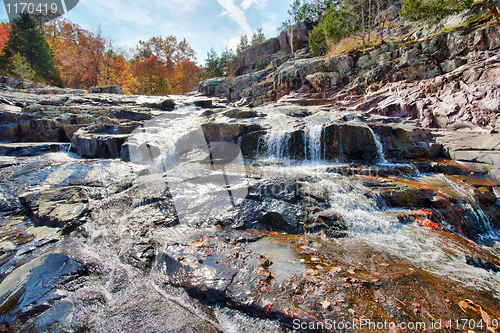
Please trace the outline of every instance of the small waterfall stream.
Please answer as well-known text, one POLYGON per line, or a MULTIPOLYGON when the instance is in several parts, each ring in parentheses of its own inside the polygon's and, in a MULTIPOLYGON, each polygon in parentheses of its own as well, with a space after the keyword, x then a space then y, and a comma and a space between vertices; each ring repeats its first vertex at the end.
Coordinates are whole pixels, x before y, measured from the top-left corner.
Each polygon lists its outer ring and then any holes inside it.
POLYGON ((378 163, 379 164, 383 165, 388 164, 388 162, 385 156, 384 149, 379 137, 378 136, 373 130, 373 129, 368 126, 369 129, 373 137, 373 139, 377 149, 378 163))
POLYGON ((303 137, 304 143, 304 155, 307 160, 316 162, 324 160, 324 149, 321 142, 322 138, 324 124, 320 122, 309 122, 305 128, 303 137))

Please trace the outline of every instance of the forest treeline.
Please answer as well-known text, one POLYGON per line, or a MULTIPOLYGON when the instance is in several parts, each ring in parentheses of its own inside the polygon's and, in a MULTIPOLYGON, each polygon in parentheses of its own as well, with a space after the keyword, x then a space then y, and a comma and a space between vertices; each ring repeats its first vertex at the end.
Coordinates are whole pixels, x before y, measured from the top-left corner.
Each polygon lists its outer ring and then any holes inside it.
POLYGON ((92 32, 66 19, 58 19, 45 24, 38 24, 28 15, 23 15, 11 23, 5 23, 0 26, 0 69, 8 75, 55 86, 79 89, 87 89, 92 86, 119 85, 129 94, 159 95, 180 94, 188 92, 195 88, 203 76, 204 69, 195 62, 195 53, 186 40, 178 40, 174 35, 153 37, 146 41, 141 41, 131 49, 121 49, 99 32, 92 32))

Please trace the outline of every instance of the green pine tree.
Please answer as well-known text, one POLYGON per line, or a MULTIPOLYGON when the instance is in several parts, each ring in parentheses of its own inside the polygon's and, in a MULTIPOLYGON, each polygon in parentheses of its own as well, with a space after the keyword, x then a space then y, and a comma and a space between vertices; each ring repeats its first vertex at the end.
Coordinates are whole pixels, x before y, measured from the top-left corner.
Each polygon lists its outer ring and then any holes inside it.
POLYGON ((265 34, 263 33, 262 28, 258 28, 257 32, 255 32, 252 36, 251 45, 253 46, 261 44, 265 42, 266 38, 265 39, 265 34))
POLYGON ((240 37, 240 41, 237 46, 236 51, 237 55, 238 55, 250 47, 248 40, 248 36, 245 34, 240 37))
POLYGON ((17 19, 13 21, 9 39, 4 48, 4 53, 0 58, 0 66, 8 71, 12 71, 13 67, 13 58, 16 53, 25 58, 28 63, 35 73, 34 80, 50 84, 56 86, 62 86, 62 81, 60 77, 59 72, 56 67, 53 55, 48 45, 40 31, 37 28, 35 23, 28 14, 24 13, 17 19))
POLYGON ((22 80, 28 79, 29 80, 33 80, 36 74, 34 70, 33 71, 30 65, 22 55, 16 53, 12 58, 12 65, 11 72, 13 76, 22 80))
POLYGON ((218 56, 217 52, 212 48, 211 49, 207 54, 207 59, 205 59, 205 63, 206 63, 205 67, 206 75, 209 78, 216 77, 220 77, 223 75, 223 71, 221 67, 221 60, 218 56))

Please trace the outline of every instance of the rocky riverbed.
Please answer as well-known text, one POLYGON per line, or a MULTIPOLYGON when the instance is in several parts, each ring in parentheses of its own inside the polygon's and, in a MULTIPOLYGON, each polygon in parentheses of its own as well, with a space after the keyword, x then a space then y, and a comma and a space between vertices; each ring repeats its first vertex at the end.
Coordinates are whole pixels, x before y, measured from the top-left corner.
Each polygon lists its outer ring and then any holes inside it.
POLYGON ((498 160, 499 135, 488 130, 451 132, 424 127, 416 120, 328 106, 301 106, 284 101, 253 108, 237 107, 220 98, 208 99, 195 93, 184 96, 154 97, 85 93, 81 91, 4 89, 1 93, 0 148, 0 252, 0 316, 3 331, 193 332, 376 331, 379 323, 399 323, 398 332, 431 331, 440 323, 445 331, 498 331, 500 288, 500 220, 498 160))

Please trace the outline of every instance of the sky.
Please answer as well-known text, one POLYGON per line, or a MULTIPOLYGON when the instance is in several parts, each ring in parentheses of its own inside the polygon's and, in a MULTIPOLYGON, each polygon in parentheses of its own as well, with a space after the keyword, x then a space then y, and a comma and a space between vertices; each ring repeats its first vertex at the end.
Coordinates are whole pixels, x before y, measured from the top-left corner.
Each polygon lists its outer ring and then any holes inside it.
MULTIPOLYGON (((267 39, 278 35, 278 28, 287 17, 287 11, 292 0, 139 0, 80 0, 77 6, 64 17, 88 30, 96 32, 100 29, 104 36, 111 39, 115 45, 132 47, 138 44, 139 40, 147 40, 152 37, 175 35, 179 40, 186 39, 196 53, 196 59, 199 64, 204 64, 208 52, 212 47, 220 55, 223 49, 227 46, 235 50, 241 35, 246 34, 250 37, 258 28, 262 28, 267 39)), ((8 20, 5 7, 1 6, 0 19, 3 23, 8 20)))

